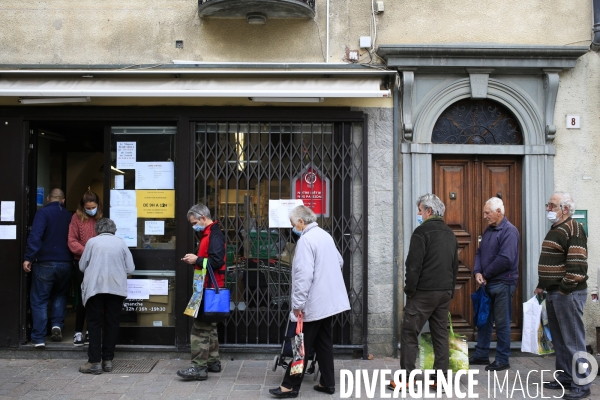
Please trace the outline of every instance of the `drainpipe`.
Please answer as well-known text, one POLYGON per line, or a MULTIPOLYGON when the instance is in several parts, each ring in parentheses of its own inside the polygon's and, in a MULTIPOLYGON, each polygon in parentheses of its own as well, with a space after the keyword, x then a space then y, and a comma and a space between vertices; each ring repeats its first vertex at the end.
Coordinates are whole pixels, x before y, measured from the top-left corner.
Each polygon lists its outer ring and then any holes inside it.
POLYGON ((393 128, 393 285, 393 333, 392 337, 393 357, 398 359, 398 297, 399 293, 398 286, 398 280, 399 272, 398 268, 399 250, 399 223, 398 219, 399 215, 398 207, 399 207, 399 192, 398 188, 399 172, 399 131, 399 95, 400 97, 398 81, 399 77, 397 73, 394 80, 393 128))
POLYGON ((593 35, 591 46, 591 50, 598 52, 600 49, 600 0, 593 0, 593 25, 592 29, 593 35))
POLYGON ((325 63, 329 63, 329 38, 330 34, 329 32, 330 12, 330 0, 327 0, 326 5, 326 11, 327 15, 326 20, 326 58, 325 63))

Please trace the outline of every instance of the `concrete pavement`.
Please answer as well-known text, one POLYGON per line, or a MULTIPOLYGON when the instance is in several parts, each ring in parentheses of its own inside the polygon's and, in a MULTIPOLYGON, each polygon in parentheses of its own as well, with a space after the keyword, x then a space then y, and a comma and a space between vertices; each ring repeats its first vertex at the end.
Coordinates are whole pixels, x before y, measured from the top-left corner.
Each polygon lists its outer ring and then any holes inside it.
MULTIPOLYGON (((78 372, 79 366, 85 363, 86 359, 0 359, 0 399, 166 399, 195 399, 220 400, 271 399, 267 389, 279 386, 284 372, 280 366, 272 372, 273 359, 257 359, 264 356, 241 355, 231 361, 231 356, 223 354, 223 369, 221 373, 209 375, 209 380, 185 382, 176 376, 176 371, 189 365, 188 359, 161 359, 149 373, 104 373, 100 375, 85 375, 78 372)), ((472 389, 480 398, 511 399, 543 398, 540 389, 540 370, 548 370, 544 374, 545 381, 553 376, 554 356, 522 355, 511 359, 511 368, 508 372, 508 384, 501 393, 497 385, 491 384, 488 393, 487 374, 480 366, 479 374, 474 376, 480 383, 472 389), (508 387, 518 389, 511 393, 508 387)), ((345 369, 353 372, 358 369, 370 371, 368 376, 372 377, 375 370, 385 369, 396 370, 399 364, 397 359, 384 358, 371 360, 336 359, 336 393, 331 396, 312 390, 314 383, 312 375, 305 377, 299 398, 312 398, 319 399, 340 398, 340 370, 345 369)), ((600 378, 596 377, 592 385, 591 399, 600 399, 600 378)), ((561 391, 544 390, 543 397, 559 396, 561 391)), ((467 376, 462 376, 461 381, 461 391, 466 392, 467 376)), ((378 385, 373 398, 382 398, 378 385)), ((361 388, 361 399, 367 398, 364 387, 361 388)), ((505 379, 505 370, 498 375, 500 380, 505 379)), ((451 398, 446 394, 442 398, 451 398)), ((120 358, 118 352, 115 359, 120 358)))

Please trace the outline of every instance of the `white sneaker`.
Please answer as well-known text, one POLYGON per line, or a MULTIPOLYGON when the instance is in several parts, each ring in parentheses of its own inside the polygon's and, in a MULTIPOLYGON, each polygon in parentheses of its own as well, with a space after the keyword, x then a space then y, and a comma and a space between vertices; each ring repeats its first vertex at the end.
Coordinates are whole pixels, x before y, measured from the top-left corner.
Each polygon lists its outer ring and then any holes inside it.
POLYGON ((35 346, 33 347, 40 349, 46 348, 45 347, 45 343, 38 343, 33 345, 35 346))
POLYGON ((82 346, 84 345, 83 336, 81 332, 76 332, 73 338, 74 346, 82 346))

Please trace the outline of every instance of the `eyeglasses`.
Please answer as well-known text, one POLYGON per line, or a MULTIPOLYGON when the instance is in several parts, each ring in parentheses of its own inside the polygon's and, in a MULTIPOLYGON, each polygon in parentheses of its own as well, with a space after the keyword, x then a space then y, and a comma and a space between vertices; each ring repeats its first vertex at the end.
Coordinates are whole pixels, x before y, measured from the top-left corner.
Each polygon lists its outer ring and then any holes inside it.
POLYGON ((553 209, 559 206, 552 203, 547 203, 546 205, 545 203, 545 208, 548 208, 553 209))

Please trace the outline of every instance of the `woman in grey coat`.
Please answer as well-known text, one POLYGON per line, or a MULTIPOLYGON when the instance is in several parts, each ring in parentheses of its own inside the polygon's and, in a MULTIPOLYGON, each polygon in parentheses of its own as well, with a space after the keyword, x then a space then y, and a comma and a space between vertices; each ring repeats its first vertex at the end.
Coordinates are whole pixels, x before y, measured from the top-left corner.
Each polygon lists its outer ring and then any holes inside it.
MULTIPOLYGON (((342 273, 343 260, 331 236, 317 225, 315 212, 305 206, 297 206, 290 212, 290 219, 294 233, 300 235, 292 264, 292 290, 290 319, 295 322, 300 314, 304 318, 304 339, 305 355, 315 351, 321 375, 319 384, 314 386, 314 390, 330 394, 335 393, 334 367, 332 337, 332 316, 351 309, 342 273)), ((295 376, 290 375, 291 368, 287 368, 281 387, 268 390, 272 396, 279 398, 294 398, 298 396, 304 374, 295 376)))
POLYGON ((115 223, 106 217, 96 222, 95 229, 98 235, 87 242, 79 263, 79 268, 84 274, 82 286, 82 299, 86 309, 86 317, 89 334, 88 362, 80 367, 79 371, 83 373, 99 374, 112 371, 112 363, 118 332, 120 316, 124 300, 127 296, 127 275, 133 272, 135 268, 130 250, 122 239, 113 235, 117 231, 115 223))

